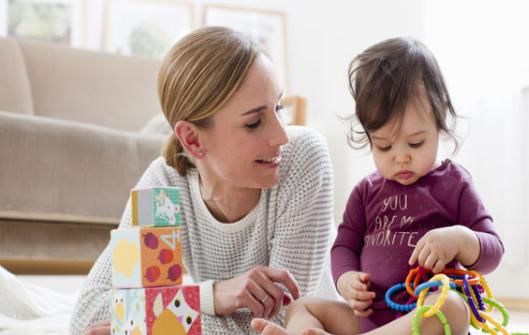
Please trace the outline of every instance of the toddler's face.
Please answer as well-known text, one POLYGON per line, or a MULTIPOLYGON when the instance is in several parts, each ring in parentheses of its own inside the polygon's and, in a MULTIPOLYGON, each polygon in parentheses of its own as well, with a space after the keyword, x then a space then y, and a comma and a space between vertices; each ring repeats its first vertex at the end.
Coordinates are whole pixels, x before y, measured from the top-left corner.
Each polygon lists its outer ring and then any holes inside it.
POLYGON ((410 101, 401 119, 389 121, 381 128, 369 133, 372 144, 372 150, 375 164, 378 170, 384 178, 395 181, 403 185, 410 185, 439 165, 436 161, 438 149, 439 135, 432 109, 425 99, 410 101))

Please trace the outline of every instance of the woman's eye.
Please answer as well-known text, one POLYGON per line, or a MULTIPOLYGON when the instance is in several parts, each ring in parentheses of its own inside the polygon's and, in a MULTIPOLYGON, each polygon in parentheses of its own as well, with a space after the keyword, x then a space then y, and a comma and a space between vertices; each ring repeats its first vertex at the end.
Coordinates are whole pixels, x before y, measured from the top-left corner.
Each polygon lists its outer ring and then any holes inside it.
POLYGON ((418 148, 421 147, 424 143, 424 141, 419 141, 421 142, 413 143, 409 143, 410 147, 414 148, 418 148))
POLYGON ((284 109, 284 105, 279 104, 275 106, 277 107, 275 108, 276 112, 278 112, 284 109))
POLYGON ((246 124, 246 127, 250 129, 254 129, 258 127, 260 125, 261 121, 260 119, 255 122, 248 124, 246 124))
POLYGON ((391 146, 387 146, 381 147, 382 146, 377 146, 377 147, 380 151, 385 152, 389 151, 391 148, 391 146))

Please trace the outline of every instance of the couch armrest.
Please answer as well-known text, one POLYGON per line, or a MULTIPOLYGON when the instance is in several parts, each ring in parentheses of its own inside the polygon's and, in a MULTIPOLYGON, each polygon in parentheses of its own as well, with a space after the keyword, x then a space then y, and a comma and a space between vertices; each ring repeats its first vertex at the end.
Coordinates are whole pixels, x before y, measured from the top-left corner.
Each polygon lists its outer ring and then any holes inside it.
POLYGON ((67 221, 75 221, 79 217, 88 222, 114 222, 120 218, 130 191, 150 162, 158 156, 165 137, 153 135, 144 135, 62 120, 4 112, 0 112, 0 184, 2 188, 0 195, 0 216, 18 216, 37 219, 42 214, 46 220, 63 218, 67 221))

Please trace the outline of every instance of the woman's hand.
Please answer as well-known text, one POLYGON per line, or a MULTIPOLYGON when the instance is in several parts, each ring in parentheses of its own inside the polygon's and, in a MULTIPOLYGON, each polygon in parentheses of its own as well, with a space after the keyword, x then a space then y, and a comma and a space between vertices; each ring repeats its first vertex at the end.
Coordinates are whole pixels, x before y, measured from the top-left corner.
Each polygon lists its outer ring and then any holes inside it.
POLYGON ((90 325, 90 326, 85 330, 84 335, 110 335, 111 333, 111 325, 109 320, 103 320, 105 321, 100 321, 90 325))
POLYGON ((341 275, 337 282, 337 287, 340 294, 349 304, 353 310, 353 311, 356 316, 365 318, 373 312, 369 307, 375 297, 375 293, 368 290, 370 286, 369 274, 362 272, 350 271, 341 275))
POLYGON ((299 287, 297 283, 290 273, 286 270, 276 269, 265 266, 257 266, 251 270, 237 277, 224 281, 216 282, 214 286, 214 295, 215 313, 218 315, 229 315, 242 308, 249 308, 254 317, 270 318, 276 316, 283 305, 288 305, 292 298, 286 293, 285 293, 279 284, 287 288, 291 296, 295 299, 299 298, 299 287))
POLYGON ((480 244, 475 232, 465 226, 458 225, 454 226, 433 229, 426 233, 418 242, 409 260, 409 265, 412 266, 416 263, 420 266, 435 273, 443 271, 446 265, 454 259, 458 260, 462 264, 468 266, 473 264, 478 258, 480 253, 480 244))

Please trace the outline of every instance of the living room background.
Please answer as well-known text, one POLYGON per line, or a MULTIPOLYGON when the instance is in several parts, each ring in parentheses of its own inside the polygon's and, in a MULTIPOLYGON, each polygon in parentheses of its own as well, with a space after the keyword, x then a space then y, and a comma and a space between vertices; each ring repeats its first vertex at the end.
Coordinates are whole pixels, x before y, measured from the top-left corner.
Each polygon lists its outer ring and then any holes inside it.
MULTIPOLYGON (((348 194, 356 182, 374 168, 368 153, 351 150, 346 143, 347 124, 336 117, 351 114, 353 107, 347 84, 347 66, 353 56, 368 46, 382 39, 399 35, 411 35, 423 40, 437 56, 459 113, 465 117, 459 121, 459 133, 464 140, 461 150, 454 159, 460 162, 469 170, 486 205, 491 211, 506 246, 506 256, 501 268, 490 277, 499 296, 529 298, 529 282, 524 280, 529 274, 529 232, 525 211, 529 197, 529 115, 529 48, 525 42, 529 33, 529 22, 522 16, 529 11, 528 5, 523 0, 457 1, 412 0, 403 2, 386 0, 364 1, 338 1, 271 0, 267 1, 247 0, 216 1, 189 1, 193 8, 193 28, 201 25, 204 7, 211 4, 284 13, 286 18, 286 73, 289 93, 302 95, 308 98, 308 125, 317 129, 324 134, 328 142, 334 167, 335 189, 335 221, 339 223, 348 194)), ((106 0, 78 1, 81 26, 75 29, 81 36, 73 45, 94 50, 104 50, 106 0)), ((6 6, 11 0, 0 1, 0 16, 7 14, 6 6)))

